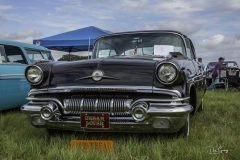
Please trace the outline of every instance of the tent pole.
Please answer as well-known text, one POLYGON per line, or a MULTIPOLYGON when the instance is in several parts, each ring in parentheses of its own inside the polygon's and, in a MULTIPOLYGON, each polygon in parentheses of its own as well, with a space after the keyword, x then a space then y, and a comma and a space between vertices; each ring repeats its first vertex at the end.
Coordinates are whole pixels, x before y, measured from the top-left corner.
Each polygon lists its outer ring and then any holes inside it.
POLYGON ((89 56, 90 44, 90 38, 89 36, 89 40, 88 51, 88 58, 89 60, 89 56))

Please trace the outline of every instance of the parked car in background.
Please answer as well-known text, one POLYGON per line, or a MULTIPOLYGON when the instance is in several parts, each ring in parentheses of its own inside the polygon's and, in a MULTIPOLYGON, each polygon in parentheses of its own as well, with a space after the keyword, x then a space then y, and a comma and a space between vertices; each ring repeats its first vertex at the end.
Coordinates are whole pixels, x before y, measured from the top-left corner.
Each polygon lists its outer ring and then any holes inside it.
POLYGON ((29 118, 30 123, 35 127, 46 128, 51 133, 54 129, 61 130, 68 130, 88 132, 149 132, 176 133, 184 135, 189 135, 189 114, 203 109, 203 99, 206 88, 204 71, 202 65, 196 61, 196 55, 194 47, 190 39, 182 33, 175 31, 137 31, 133 32, 117 33, 100 37, 95 41, 92 59, 72 62, 58 62, 38 63, 27 67, 25 75, 32 87, 27 98, 30 102, 24 105, 20 108, 29 118))
POLYGON ((239 75, 239 71, 240 71, 236 62, 234 61, 225 61, 222 66, 221 73, 221 77, 226 77, 228 81, 228 83, 229 89, 233 89, 235 88, 239 90, 240 82, 239 75))
MULTIPOLYGON (((235 86, 235 87, 239 85, 237 84, 239 80, 239 69, 237 63, 234 61, 224 61, 224 63, 222 65, 221 73, 221 77, 226 77, 228 80, 228 82, 231 86, 231 84, 235 86)), ((212 82, 212 72, 214 67, 217 62, 209 62, 206 68, 206 73, 207 71, 206 75, 207 83, 208 87, 212 82)))
POLYGON ((36 61, 49 60, 53 60, 50 51, 46 48, 43 47, 25 43, 17 42, 12 41, 0 40, 0 56, 1 54, 0 61, 0 110, 11 109, 9 108, 19 107, 27 102, 26 99, 28 93, 30 89, 30 86, 26 79, 24 75, 25 68, 29 65, 35 63, 36 61))

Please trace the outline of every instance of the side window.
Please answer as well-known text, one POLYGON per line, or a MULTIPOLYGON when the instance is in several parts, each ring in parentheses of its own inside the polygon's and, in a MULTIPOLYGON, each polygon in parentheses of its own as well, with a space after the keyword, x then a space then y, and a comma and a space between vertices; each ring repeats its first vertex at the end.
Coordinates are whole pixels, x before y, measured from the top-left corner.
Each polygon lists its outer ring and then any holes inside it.
POLYGON ((0 55, 1 55, 0 59, 0 63, 5 62, 6 62, 4 51, 4 48, 1 44, 0 46, 0 55))
POLYGON ((195 49, 191 41, 190 40, 190 44, 192 53, 193 59, 196 59, 196 54, 195 49))
POLYGON ((20 48, 15 46, 11 46, 5 45, 4 46, 6 57, 7 58, 6 61, 7 62, 17 63, 26 64, 26 62, 23 56, 23 54, 20 48))
POLYGON ((48 59, 47 55, 43 56, 43 53, 42 55, 40 51, 32 50, 27 50, 26 48, 26 51, 31 61, 44 60, 48 60, 48 59))
POLYGON ((190 41, 187 39, 185 39, 187 47, 186 50, 187 48, 187 55, 190 59, 194 59, 194 55, 191 48, 190 41))
POLYGON ((41 53, 43 56, 45 60, 52 60, 52 59, 49 52, 41 52, 41 53))

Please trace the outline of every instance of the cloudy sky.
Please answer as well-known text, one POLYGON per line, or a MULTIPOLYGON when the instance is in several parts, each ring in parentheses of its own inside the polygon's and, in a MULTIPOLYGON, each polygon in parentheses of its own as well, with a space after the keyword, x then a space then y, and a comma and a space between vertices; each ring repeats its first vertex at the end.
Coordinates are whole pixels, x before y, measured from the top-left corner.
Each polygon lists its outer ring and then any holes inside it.
MULTIPOLYGON (((13 40, 31 43, 33 39, 41 38, 89 26, 94 26, 115 32, 139 30, 164 29, 176 30, 182 32, 192 39, 195 46, 198 57, 202 57, 204 62, 215 61, 222 55, 227 60, 236 60, 240 66, 240 4, 239 0, 202 0, 200 1, 186 0, 101 0, 30 0, 18 1, 20 0, 0 0, 0 39, 4 39, 13 40)), ((52 52, 56 60, 61 57, 62 53, 52 52)))

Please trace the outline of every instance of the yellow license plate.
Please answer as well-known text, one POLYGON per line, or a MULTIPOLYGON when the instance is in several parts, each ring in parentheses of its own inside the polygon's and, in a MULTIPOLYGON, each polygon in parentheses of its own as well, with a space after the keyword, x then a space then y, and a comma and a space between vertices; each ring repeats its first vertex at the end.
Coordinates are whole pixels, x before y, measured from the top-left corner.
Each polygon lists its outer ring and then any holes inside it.
POLYGON ((110 150, 110 152, 114 151, 114 145, 112 140, 71 140, 70 143, 71 146, 80 146, 83 151, 87 151, 89 149, 104 149, 102 150, 109 152, 110 150))

